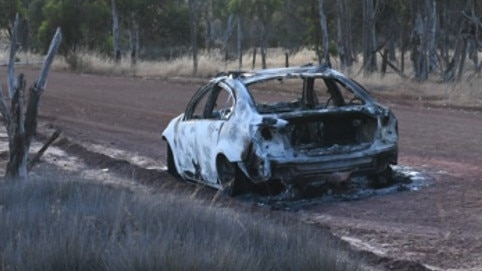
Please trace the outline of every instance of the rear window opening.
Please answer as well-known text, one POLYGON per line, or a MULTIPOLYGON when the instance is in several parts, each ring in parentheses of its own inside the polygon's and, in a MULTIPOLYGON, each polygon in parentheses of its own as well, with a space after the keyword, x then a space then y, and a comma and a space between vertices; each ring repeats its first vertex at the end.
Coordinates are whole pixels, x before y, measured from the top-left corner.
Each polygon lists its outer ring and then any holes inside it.
POLYGON ((257 111, 261 114, 268 114, 290 112, 304 110, 313 110, 329 108, 335 108, 350 105, 359 105, 364 104, 364 101, 356 96, 353 91, 336 79, 332 78, 321 78, 293 76, 257 82, 248 86, 250 92, 256 104, 257 111))

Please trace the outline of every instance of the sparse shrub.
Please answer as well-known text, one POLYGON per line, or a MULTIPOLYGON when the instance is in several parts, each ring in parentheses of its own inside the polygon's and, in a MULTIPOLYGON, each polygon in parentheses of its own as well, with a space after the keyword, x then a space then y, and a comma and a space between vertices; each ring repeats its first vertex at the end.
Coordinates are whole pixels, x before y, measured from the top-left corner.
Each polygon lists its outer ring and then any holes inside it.
POLYGON ((74 52, 70 52, 65 58, 65 60, 71 70, 76 71, 83 70, 80 68, 84 65, 82 65, 83 60, 82 59, 79 55, 74 52))

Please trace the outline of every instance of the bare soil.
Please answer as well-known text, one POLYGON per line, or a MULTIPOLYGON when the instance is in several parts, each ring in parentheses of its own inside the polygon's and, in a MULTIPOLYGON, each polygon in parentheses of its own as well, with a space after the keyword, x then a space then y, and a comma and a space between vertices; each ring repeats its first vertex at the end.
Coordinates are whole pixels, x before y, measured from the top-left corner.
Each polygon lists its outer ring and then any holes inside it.
MULTIPOLYGON (((400 145, 399 163, 429 175, 433 181, 431 185, 417 191, 408 191, 350 201, 319 202, 291 212, 296 218, 329 230, 335 235, 361 251, 377 257, 373 262, 384 269, 403 270, 482 270, 482 111, 432 106, 425 101, 404 97, 387 96, 380 93, 379 100, 392 108, 399 120, 400 145)), ((57 144, 65 150, 84 155, 86 166, 96 169, 109 168, 127 176, 135 174, 135 180, 175 193, 182 193, 190 184, 180 184, 163 171, 166 149, 159 135, 170 119, 181 112, 200 83, 191 83, 74 74, 66 72, 52 72, 40 106, 40 117, 43 122, 51 127, 60 127, 68 139, 57 144), (99 148, 103 150, 93 155, 99 148)), ((38 72, 33 69, 22 68, 30 85, 36 78, 38 72)), ((203 188, 201 192, 214 197, 217 191, 203 188)), ((234 206, 253 205, 239 199, 234 206)), ((186 193, 197 193, 195 188, 186 193)))

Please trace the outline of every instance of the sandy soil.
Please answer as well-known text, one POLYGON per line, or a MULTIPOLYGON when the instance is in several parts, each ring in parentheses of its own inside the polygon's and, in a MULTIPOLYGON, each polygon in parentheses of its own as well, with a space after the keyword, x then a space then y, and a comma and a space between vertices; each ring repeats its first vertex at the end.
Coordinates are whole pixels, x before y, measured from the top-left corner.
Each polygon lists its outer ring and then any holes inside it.
MULTIPOLYGON (((296 211, 295 216, 303 221, 326 228, 359 250, 371 252, 378 256, 380 266, 386 269, 421 270, 421 265, 434 270, 482 270, 482 177, 482 111, 432 107, 416 99, 391 97, 380 95, 381 102, 391 107, 399 119, 400 143, 400 164, 411 167, 429 176, 434 184, 418 191, 403 192, 353 201, 319 202, 296 211)), ((65 142, 59 145, 63 150, 81 153, 86 150, 109 154, 116 161, 122 161, 136 168, 136 180, 175 191, 178 186, 173 179, 162 171, 165 159, 165 146, 160 138, 160 132, 170 119, 182 111, 199 84, 75 74, 64 72, 54 72, 49 75, 47 90, 42 98, 40 110, 41 120, 52 127, 59 127, 72 142, 81 142, 85 148, 80 151, 78 145, 65 142)), ((93 170, 108 170, 113 165, 104 161, 102 156, 85 158, 85 164, 93 170)), ((29 84, 35 80, 38 71, 23 68, 29 84)), ((117 165, 117 170, 122 173, 122 167, 117 165)), ((204 192, 215 194, 211 189, 204 192)), ((125 170, 124 174, 133 174, 125 170)))

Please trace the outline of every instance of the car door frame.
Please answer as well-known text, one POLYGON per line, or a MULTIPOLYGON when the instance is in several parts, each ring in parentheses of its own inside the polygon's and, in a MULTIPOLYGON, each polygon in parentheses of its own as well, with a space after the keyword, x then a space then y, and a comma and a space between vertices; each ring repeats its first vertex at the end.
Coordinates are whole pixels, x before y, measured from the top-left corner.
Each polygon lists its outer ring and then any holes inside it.
POLYGON ((217 173, 215 159, 216 161, 217 151, 216 145, 219 140, 220 133, 226 121, 228 121, 232 114, 236 103, 236 98, 235 93, 228 85, 218 81, 219 82, 213 82, 199 89, 188 104, 183 118, 178 127, 180 134, 189 135, 184 137, 186 147, 181 155, 185 156, 181 165, 184 177, 193 180, 207 182, 213 185, 217 185, 217 173), (221 91, 227 91, 232 100, 231 108, 227 111, 214 113, 215 106, 218 98, 221 91), (196 109, 202 109, 197 106, 205 106, 202 108, 203 116, 194 115, 196 109), (204 104, 199 104, 205 97, 207 99, 204 104))

